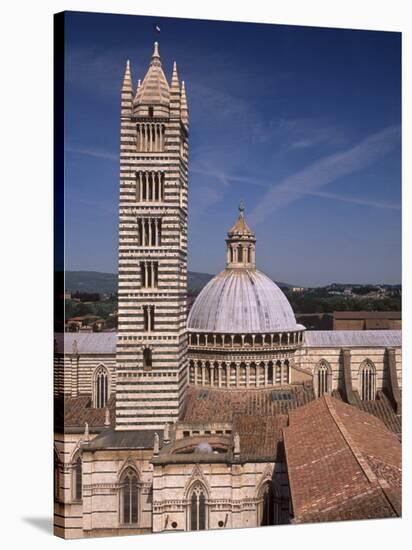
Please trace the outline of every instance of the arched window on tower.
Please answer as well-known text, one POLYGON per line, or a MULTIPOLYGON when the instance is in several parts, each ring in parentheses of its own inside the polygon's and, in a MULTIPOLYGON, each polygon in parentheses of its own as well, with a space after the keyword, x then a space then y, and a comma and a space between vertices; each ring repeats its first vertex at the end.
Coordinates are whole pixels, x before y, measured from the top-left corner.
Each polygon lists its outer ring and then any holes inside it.
POLYGON ((72 490, 73 500, 78 501, 82 501, 82 461, 80 451, 75 455, 72 465, 72 490))
POLYGON ((317 393, 319 398, 324 394, 330 392, 330 384, 331 370, 329 364, 325 360, 321 360, 318 366, 317 371, 317 393))
POLYGON ((147 369, 151 368, 152 366, 152 350, 149 348, 144 348, 143 353, 143 367, 147 369))
POLYGON ((373 400, 375 397, 375 368, 371 361, 367 360, 362 364, 360 371, 360 380, 361 400, 373 400))
POLYGON ((190 511, 189 515, 190 521, 190 530, 194 531, 197 530, 202 530, 206 529, 206 492, 203 486, 198 482, 193 488, 189 499, 190 505, 190 511))
POLYGON ((109 375, 107 369, 102 364, 95 373, 94 388, 94 406, 97 408, 105 408, 107 405, 109 393, 109 375))
POLYGON ((276 525, 280 523, 280 506, 279 502, 280 500, 277 494, 274 489, 272 481, 267 481, 263 486, 261 490, 260 501, 260 525, 263 526, 276 525))
POLYGON ((149 106, 148 109, 148 115, 151 119, 153 117, 154 113, 154 108, 153 106, 149 106))
POLYGON ((135 470, 129 466, 122 475, 120 483, 121 491, 120 490, 121 498, 121 521, 123 525, 138 524, 139 499, 138 480, 135 470))

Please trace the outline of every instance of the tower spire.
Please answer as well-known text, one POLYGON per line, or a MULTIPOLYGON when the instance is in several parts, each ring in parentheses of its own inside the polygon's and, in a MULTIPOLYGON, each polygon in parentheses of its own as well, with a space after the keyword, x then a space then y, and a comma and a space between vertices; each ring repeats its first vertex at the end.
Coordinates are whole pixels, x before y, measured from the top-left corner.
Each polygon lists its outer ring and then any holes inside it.
POLYGON ((255 246, 256 240, 255 235, 246 223, 244 216, 245 206, 243 200, 241 200, 238 207, 239 213, 238 219, 233 227, 229 230, 227 240, 226 238, 227 248, 227 263, 226 268, 229 269, 242 268, 256 270, 255 257, 255 246))
POLYGON ((121 112, 122 116, 130 114, 132 108, 133 100, 133 90, 131 72, 130 65, 130 61, 127 59, 126 66, 123 81, 121 92, 121 112))

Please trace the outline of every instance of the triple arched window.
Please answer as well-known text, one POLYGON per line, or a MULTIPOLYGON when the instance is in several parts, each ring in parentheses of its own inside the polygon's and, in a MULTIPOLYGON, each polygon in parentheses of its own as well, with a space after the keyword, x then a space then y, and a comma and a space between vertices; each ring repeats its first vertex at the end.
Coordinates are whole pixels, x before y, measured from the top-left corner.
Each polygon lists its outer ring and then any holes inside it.
POLYGON ((361 366, 359 375, 360 377, 360 391, 362 400, 373 400, 375 397, 375 381, 376 373, 375 368, 372 362, 367 359, 361 366))
POLYGON ((317 392, 318 398, 325 394, 331 391, 331 370, 329 365, 326 360, 321 360, 318 365, 316 374, 317 392))
POLYGON ((109 394, 109 374, 106 368, 102 364, 95 373, 94 390, 94 406, 97 408, 105 408, 107 405, 109 394))
POLYGON ((126 525, 131 524, 138 524, 139 504, 139 490, 137 474, 133 468, 129 467, 124 472, 121 477, 121 522, 126 525))
POLYGON ((189 497, 190 505, 190 512, 189 517, 190 525, 190 530, 194 531, 197 530, 202 530, 206 529, 206 519, 207 521, 206 512, 206 492, 202 484, 196 483, 191 492, 189 497))

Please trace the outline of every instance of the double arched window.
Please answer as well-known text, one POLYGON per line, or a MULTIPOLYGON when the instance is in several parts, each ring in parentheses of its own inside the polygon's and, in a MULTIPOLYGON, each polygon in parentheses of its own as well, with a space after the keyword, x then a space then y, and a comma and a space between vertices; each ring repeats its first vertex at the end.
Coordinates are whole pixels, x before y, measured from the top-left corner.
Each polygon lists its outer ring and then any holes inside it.
POLYGON ((326 360, 321 360, 318 365, 316 374, 317 392, 318 398, 325 394, 331 391, 330 385, 331 370, 329 365, 326 360))
POLYGON ((361 366, 359 375, 360 377, 360 391, 362 400, 373 400, 375 397, 375 377, 376 373, 375 368, 372 362, 367 359, 361 366))
POLYGON ((131 524, 138 524, 139 501, 138 478, 134 468, 128 467, 121 476, 121 522, 126 525, 131 524))
POLYGON ((94 406, 97 408, 105 408, 107 405, 109 394, 109 374, 106 368, 101 364, 96 371, 94 377, 94 406))
POLYGON ((206 491, 201 483, 196 483, 192 489, 189 497, 190 503, 190 512, 189 516, 190 526, 190 530, 194 531, 197 530, 202 530, 206 529, 206 491))

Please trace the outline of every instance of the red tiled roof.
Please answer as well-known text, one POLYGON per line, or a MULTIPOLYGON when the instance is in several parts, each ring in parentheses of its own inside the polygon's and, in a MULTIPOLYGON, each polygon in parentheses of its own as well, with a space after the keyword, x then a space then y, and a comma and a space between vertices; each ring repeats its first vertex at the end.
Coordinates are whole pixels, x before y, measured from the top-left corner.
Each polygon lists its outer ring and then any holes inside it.
MULTIPOLYGON (((106 412, 106 408, 96 408, 92 407, 92 401, 90 395, 61 399, 55 401, 55 422, 58 428, 80 428, 84 429, 86 421, 90 428, 104 426, 106 412)), ((115 413, 115 395, 113 394, 109 397, 108 406, 110 413, 110 420, 112 425, 114 425, 115 413)))
POLYGON ((313 387, 299 384, 268 389, 241 391, 237 391, 221 389, 198 388, 188 387, 186 397, 186 406, 181 420, 188 422, 210 422, 217 421, 222 422, 231 421, 234 414, 253 415, 264 415, 287 414, 289 410, 303 405, 314 399, 313 387), (274 394, 279 399, 273 399, 274 394))
POLYGON ((401 449, 399 441, 395 434, 388 430, 379 419, 329 396, 323 397, 303 407, 290 411, 289 416, 289 426, 284 429, 284 442, 295 522, 320 521, 329 521, 341 519, 357 519, 377 517, 391 517, 400 515, 401 449))

